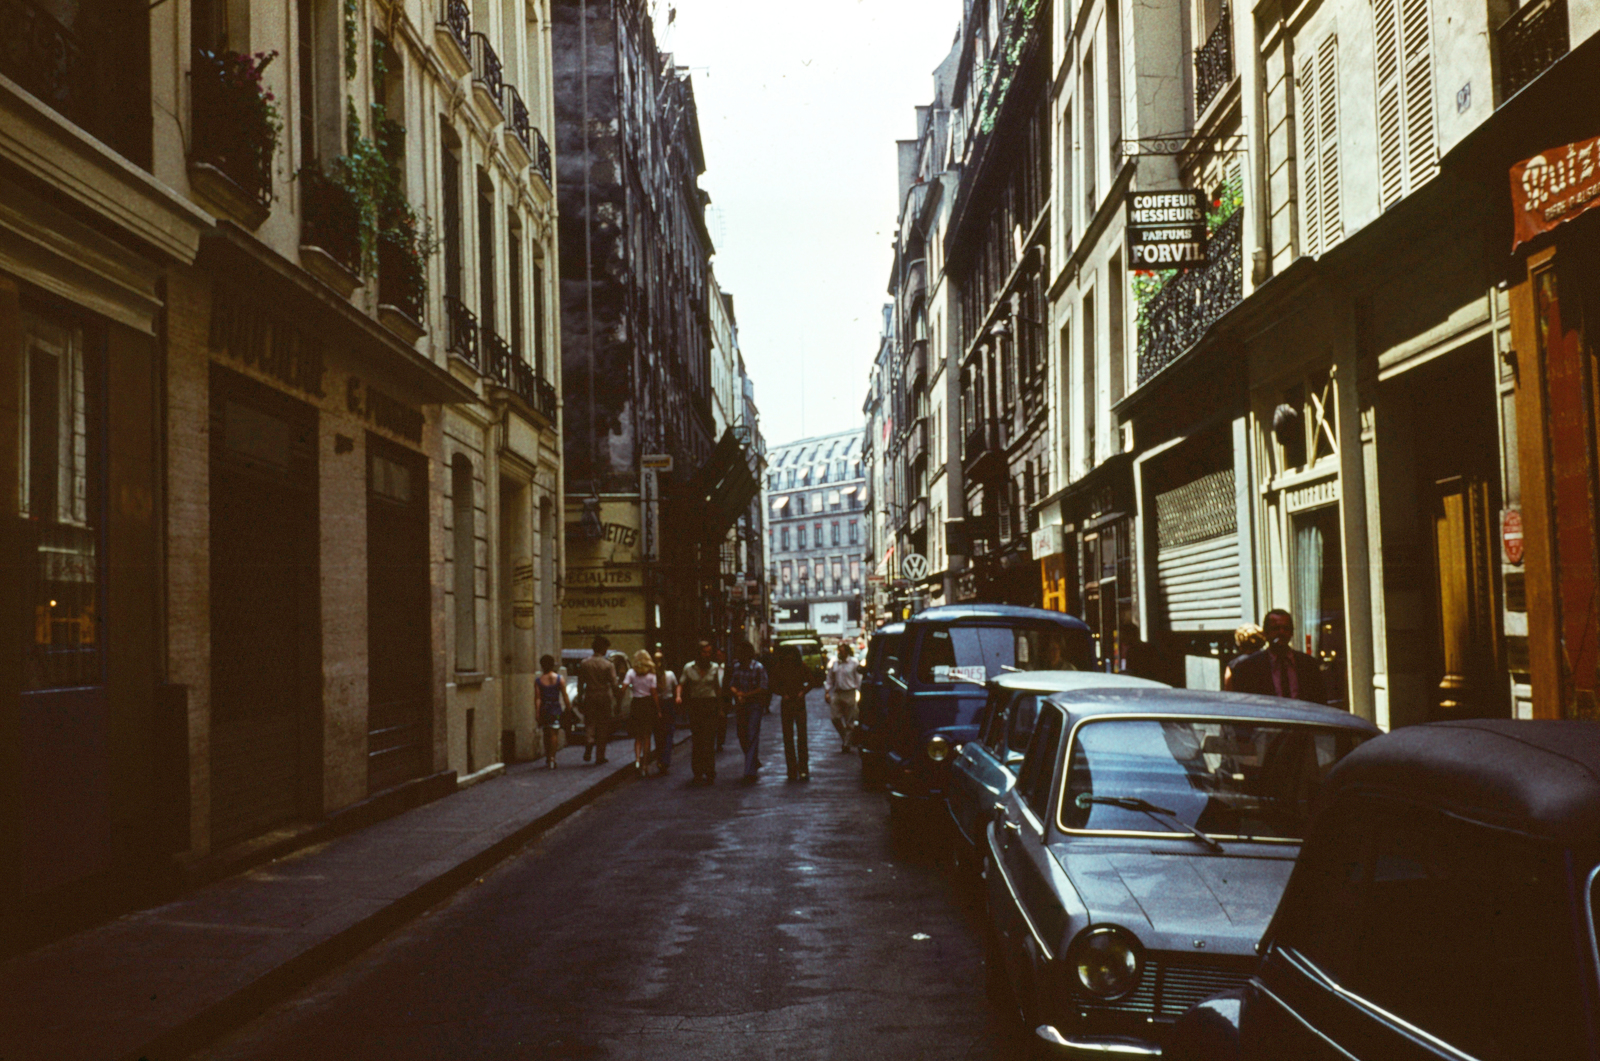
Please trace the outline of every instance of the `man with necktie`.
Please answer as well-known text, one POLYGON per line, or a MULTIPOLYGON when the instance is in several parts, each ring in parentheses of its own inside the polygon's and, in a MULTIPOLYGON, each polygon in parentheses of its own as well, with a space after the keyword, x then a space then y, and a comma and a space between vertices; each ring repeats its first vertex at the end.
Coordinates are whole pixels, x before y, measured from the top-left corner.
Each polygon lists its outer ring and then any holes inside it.
POLYGON ((1262 625, 1267 641, 1266 649, 1241 658, 1232 667, 1232 690, 1323 704, 1327 702, 1320 666, 1314 658, 1293 648, 1294 624, 1292 616, 1285 609, 1272 609, 1263 619, 1262 625))

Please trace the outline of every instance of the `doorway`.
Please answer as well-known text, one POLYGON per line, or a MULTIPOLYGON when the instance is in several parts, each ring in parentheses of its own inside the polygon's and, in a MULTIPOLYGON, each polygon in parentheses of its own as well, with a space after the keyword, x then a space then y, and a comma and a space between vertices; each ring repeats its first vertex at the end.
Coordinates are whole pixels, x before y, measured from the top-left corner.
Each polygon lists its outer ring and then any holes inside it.
POLYGON ((432 656, 427 511, 427 463, 423 457, 369 433, 367 438, 368 470, 367 508, 369 711, 368 748, 368 789, 371 794, 426 774, 431 766, 432 732, 432 656))
POLYGON ((317 810, 314 786, 317 759, 316 706, 320 701, 320 645, 316 414, 313 409, 248 379, 214 366, 211 377, 210 625, 211 629, 211 814, 213 846, 220 847, 252 837, 317 810))

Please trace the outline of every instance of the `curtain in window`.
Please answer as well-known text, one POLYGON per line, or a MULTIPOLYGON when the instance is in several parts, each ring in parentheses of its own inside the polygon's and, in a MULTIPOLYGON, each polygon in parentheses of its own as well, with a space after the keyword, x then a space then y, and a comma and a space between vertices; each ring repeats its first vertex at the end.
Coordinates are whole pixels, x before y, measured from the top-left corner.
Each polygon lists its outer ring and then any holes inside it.
POLYGON ((1317 635, 1321 622, 1324 540, 1322 529, 1314 516, 1300 518, 1296 523, 1294 605, 1297 634, 1295 648, 1303 650, 1309 643, 1315 651, 1317 635))

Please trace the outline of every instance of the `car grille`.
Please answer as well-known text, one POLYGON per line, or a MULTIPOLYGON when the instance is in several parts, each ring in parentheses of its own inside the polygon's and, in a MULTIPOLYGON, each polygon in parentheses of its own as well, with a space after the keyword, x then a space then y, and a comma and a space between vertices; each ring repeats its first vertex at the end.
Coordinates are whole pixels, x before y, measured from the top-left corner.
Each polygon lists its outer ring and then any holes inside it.
POLYGON ((1149 961, 1139 986, 1133 993, 1113 1002, 1086 1000, 1080 1004, 1085 1013, 1112 1013, 1133 1014, 1165 1021, 1175 1020, 1193 1005, 1215 994, 1243 986, 1249 979, 1253 961, 1219 963, 1215 959, 1203 962, 1188 960, 1149 961))

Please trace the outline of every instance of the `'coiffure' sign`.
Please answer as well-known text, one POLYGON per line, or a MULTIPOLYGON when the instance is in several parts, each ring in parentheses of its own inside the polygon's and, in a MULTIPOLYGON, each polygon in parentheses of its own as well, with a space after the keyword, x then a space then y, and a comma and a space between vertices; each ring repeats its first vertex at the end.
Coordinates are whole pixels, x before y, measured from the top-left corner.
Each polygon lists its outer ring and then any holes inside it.
POLYGON ((1127 227, 1130 267, 1136 269, 1185 269, 1207 263, 1206 202, 1201 190, 1180 189, 1155 192, 1130 192, 1126 201, 1127 227))
POLYGON ((1538 154, 1513 166, 1510 171, 1514 227, 1513 248, 1600 205, 1600 138, 1592 138, 1538 154))

